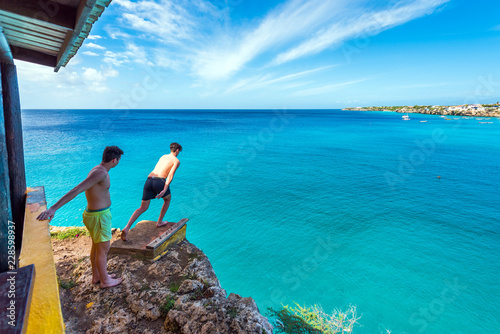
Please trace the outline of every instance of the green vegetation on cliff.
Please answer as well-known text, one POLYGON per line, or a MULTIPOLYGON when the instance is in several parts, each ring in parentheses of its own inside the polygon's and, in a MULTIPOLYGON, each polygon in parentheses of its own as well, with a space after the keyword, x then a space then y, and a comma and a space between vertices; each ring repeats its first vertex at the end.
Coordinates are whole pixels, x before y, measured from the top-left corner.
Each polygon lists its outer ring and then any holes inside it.
POLYGON ((294 307, 286 305, 279 310, 269 309, 270 317, 274 319, 274 325, 276 333, 297 334, 324 334, 347 333, 352 333, 354 325, 361 319, 357 315, 355 306, 350 306, 346 312, 336 310, 331 314, 325 313, 321 306, 317 305, 310 307, 300 305, 296 302, 294 307))

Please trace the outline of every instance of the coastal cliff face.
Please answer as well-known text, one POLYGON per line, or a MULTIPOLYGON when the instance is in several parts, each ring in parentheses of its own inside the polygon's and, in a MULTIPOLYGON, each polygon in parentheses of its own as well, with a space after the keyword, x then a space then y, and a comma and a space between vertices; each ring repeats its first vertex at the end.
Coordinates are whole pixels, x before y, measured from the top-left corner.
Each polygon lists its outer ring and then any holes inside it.
POLYGON ((103 289, 92 283, 91 265, 88 256, 90 248, 90 239, 87 235, 70 239, 60 240, 53 239, 54 254, 60 283, 61 302, 67 333, 164 333, 168 334, 179 333, 187 334, 202 333, 272 333, 273 329, 267 319, 260 314, 255 301, 251 298, 245 298, 233 293, 226 297, 226 291, 222 288, 206 255, 198 248, 186 240, 169 250, 166 256, 156 262, 152 262, 126 255, 111 255, 108 260, 108 271, 124 279, 118 287, 103 289))

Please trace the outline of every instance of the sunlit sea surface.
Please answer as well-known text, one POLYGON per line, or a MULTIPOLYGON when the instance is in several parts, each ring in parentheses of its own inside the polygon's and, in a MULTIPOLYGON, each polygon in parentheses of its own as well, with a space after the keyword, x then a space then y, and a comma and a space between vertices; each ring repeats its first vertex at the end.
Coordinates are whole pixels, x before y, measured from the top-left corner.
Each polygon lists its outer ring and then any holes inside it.
MULTIPOLYGON (((160 156, 169 152, 169 143, 176 141, 182 145, 181 165, 171 186, 172 204, 165 219, 172 221, 189 218, 187 238, 207 254, 226 292, 254 297, 263 315, 268 308, 297 302, 303 305, 319 304, 328 312, 354 304, 361 318, 354 333, 381 333, 388 329, 394 333, 498 333, 500 329, 500 208, 500 120, 493 119, 460 118, 410 114, 411 121, 404 121, 399 113, 326 110, 22 110, 28 186, 45 186, 47 201, 51 205, 86 176, 89 170, 100 161, 105 145, 118 145, 125 153, 118 166, 110 171, 113 227, 123 228, 134 210, 140 205, 143 183, 160 156)), ((81 215, 85 207, 85 198, 82 194, 57 212, 52 224, 64 226, 82 225, 81 215)), ((141 219, 156 220, 162 203, 155 200, 141 219)))

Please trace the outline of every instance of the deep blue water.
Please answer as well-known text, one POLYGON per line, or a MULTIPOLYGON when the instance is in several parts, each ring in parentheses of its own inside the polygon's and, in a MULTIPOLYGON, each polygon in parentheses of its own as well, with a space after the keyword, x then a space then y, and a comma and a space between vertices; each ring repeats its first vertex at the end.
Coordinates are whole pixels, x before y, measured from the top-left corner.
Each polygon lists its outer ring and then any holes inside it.
MULTIPOLYGON (((411 121, 402 121, 401 114, 385 112, 362 112, 331 110, 141 110, 123 111, 101 110, 23 110, 23 121, 28 186, 45 185, 49 206, 83 179, 91 168, 99 163, 105 145, 117 145, 126 151, 119 165, 110 171, 113 227, 123 228, 131 214, 140 204, 143 182, 161 155, 168 152, 171 141, 182 144, 181 165, 172 184, 172 204, 165 219, 175 221, 188 216, 188 238, 208 255, 223 286, 227 291, 253 297, 264 315, 267 307, 296 302, 309 305, 320 304, 328 312, 354 304, 362 317, 355 333, 380 333, 389 328, 393 333, 496 333, 500 330, 500 260, 500 174, 500 120, 448 119, 436 116, 411 114, 411 121)), ((56 213, 53 225, 80 225, 86 197, 82 194, 56 213)), ((149 210, 140 218, 155 220, 162 204, 154 200, 149 210)))

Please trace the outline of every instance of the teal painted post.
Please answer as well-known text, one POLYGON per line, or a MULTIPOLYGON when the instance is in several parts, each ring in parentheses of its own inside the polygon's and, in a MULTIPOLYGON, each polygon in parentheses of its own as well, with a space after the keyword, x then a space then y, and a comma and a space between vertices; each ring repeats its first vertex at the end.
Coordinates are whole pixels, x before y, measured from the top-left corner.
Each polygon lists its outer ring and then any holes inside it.
POLYGON ((1 63, 1 74, 5 129, 5 133, 8 158, 8 164, 12 220, 15 224, 16 249, 20 250, 22 242, 26 193, 26 186, 24 156, 22 130, 21 111, 16 67, 13 64, 1 63))
POLYGON ((9 223, 12 219, 10 203, 10 191, 8 167, 8 157, 6 145, 5 126, 3 108, 3 91, 0 86, 1 93, 0 96, 0 150, 0 226, 0 247, 3 247, 0 250, 0 273, 8 270, 8 227, 9 223))

